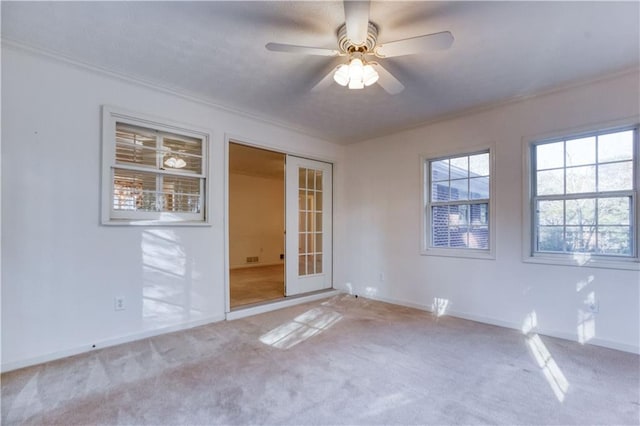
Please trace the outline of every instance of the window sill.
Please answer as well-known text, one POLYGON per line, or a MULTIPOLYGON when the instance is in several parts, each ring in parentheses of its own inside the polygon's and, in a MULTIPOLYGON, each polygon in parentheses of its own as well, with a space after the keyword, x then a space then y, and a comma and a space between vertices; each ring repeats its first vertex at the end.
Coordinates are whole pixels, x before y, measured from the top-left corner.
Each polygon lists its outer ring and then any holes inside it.
POLYGON ((565 266, 599 268, 640 271, 640 264, 637 258, 615 259, 594 258, 587 254, 581 254, 577 253, 572 255, 539 255, 527 256, 523 258, 523 262, 528 263, 565 266))
POLYGON ((423 256, 437 256, 444 257, 465 258, 474 259, 491 260, 495 260, 495 256, 494 252, 490 250, 468 249, 451 249, 431 248, 423 249, 420 254, 423 256))
POLYGON ((121 219, 116 220, 110 220, 102 221, 101 224, 107 226, 161 226, 184 227, 202 227, 211 226, 211 224, 207 222, 203 221, 181 221, 149 220, 145 219, 139 220, 121 219))

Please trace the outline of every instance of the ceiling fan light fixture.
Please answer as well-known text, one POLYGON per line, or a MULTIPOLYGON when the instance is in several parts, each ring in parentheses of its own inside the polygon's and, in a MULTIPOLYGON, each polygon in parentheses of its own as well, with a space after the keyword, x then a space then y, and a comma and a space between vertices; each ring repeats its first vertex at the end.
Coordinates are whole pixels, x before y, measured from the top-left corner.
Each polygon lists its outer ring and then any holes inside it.
POLYGON ((378 73, 376 71, 373 67, 372 65, 368 64, 364 66, 363 73, 363 83, 365 86, 369 86, 373 84, 378 81, 379 77, 378 73))
POLYGON ((335 82, 342 86, 346 86, 349 82, 349 66, 345 64, 343 64, 338 66, 336 71, 335 72, 333 77, 335 82))
POLYGON ((348 88, 351 89, 362 89, 364 88, 364 84, 362 80, 361 79, 357 80, 355 79, 351 79, 349 82, 348 88))
POLYGON ((358 58, 351 59, 349 66, 349 75, 350 81, 357 80, 362 80, 364 72, 364 66, 362 60, 358 58))

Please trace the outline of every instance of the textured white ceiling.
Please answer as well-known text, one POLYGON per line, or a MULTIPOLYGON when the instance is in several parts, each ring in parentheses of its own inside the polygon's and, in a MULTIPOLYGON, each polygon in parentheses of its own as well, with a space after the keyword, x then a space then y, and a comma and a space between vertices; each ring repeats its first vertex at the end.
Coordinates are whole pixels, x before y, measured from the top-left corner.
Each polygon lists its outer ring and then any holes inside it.
POLYGON ((338 143, 350 143, 409 127, 451 114, 640 65, 640 2, 371 2, 370 20, 379 26, 379 43, 447 30, 456 38, 451 50, 381 60, 385 67, 404 83, 406 91, 392 97, 377 85, 355 92, 334 84, 320 93, 308 91, 339 59, 269 52, 263 46, 270 41, 335 49, 337 28, 345 21, 342 2, 325 1, 287 2, 283 1, 212 2, 2 2, 2 36, 4 40, 57 53, 75 60, 147 81, 290 126, 338 143))

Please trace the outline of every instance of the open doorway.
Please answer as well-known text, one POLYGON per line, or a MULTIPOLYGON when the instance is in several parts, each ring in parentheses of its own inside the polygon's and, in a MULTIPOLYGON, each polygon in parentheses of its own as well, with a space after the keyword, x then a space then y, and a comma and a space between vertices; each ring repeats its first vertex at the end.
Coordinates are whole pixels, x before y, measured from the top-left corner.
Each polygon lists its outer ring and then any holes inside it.
POLYGON ((233 309, 285 298, 285 155, 236 143, 229 143, 229 250, 230 308, 233 309))

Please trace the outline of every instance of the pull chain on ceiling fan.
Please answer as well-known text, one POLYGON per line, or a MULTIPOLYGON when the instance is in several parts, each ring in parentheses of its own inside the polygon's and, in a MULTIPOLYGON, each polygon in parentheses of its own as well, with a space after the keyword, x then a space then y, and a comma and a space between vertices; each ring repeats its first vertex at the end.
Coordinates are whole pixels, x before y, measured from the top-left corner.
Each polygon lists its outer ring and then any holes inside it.
POLYGON ((344 0, 345 23, 337 30, 338 49, 330 49, 278 43, 269 43, 265 46, 269 51, 334 57, 338 56, 347 57, 347 61, 331 70, 311 91, 315 91, 330 85, 332 80, 342 86, 346 86, 350 89, 362 89, 377 82, 384 90, 391 94, 396 94, 404 90, 404 85, 380 64, 368 59, 373 58, 383 59, 447 49, 452 45, 454 39, 451 33, 447 31, 413 37, 382 44, 378 44, 378 27, 369 20, 370 1, 356 1, 344 0))

